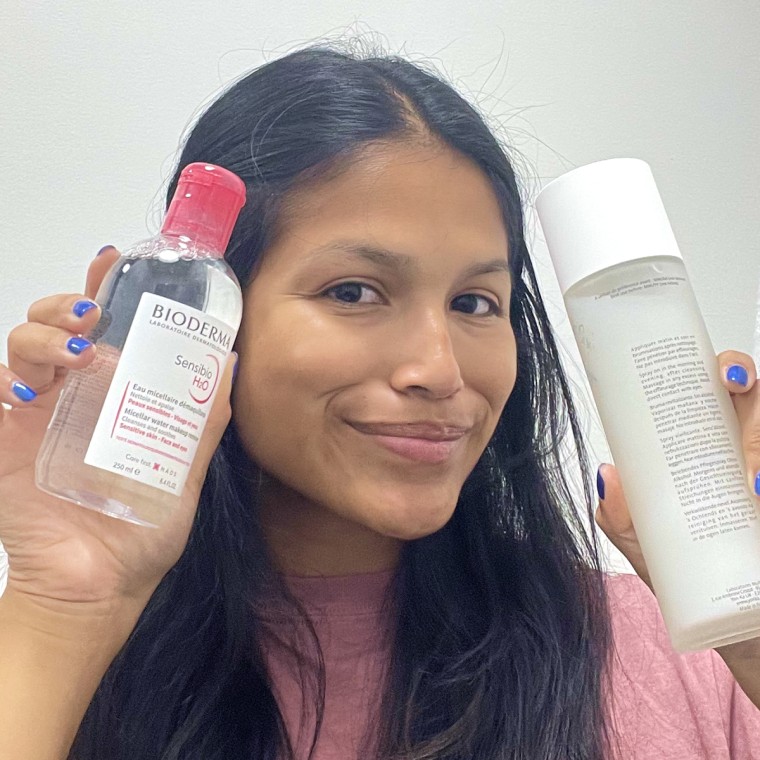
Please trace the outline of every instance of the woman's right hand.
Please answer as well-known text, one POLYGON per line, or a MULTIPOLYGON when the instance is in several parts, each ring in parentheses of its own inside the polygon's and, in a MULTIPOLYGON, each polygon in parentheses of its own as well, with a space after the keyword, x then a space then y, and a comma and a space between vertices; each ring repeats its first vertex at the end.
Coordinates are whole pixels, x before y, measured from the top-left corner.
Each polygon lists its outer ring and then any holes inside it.
POLYGON ((13 329, 8 338, 8 367, 0 364, 0 400, 11 408, 0 407, 0 537, 9 558, 8 590, 54 611, 97 609, 100 605, 137 604, 141 610, 166 572, 176 563, 186 545, 208 464, 230 418, 229 395, 233 364, 230 360, 181 499, 181 507, 159 528, 143 527, 113 518, 54 497, 39 490, 35 484, 35 460, 68 369, 84 369, 93 360, 97 346, 88 347, 78 355, 67 349, 68 340, 89 332, 99 320, 100 308, 94 308, 78 318, 72 309, 77 301, 94 298, 102 279, 120 255, 109 247, 89 265, 85 295, 56 295, 39 300, 29 308, 28 321, 13 329), (31 401, 23 401, 12 389, 18 381, 38 393, 31 401))

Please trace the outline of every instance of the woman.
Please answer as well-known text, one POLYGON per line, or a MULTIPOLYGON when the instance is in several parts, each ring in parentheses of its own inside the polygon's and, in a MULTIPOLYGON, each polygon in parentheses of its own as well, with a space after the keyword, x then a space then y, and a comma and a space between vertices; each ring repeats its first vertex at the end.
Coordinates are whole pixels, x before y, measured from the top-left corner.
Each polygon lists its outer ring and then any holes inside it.
MULTIPOLYGON (((178 514, 159 530, 148 530, 49 498, 33 487, 33 461, 65 369, 85 368, 98 348, 68 341, 94 327, 100 309, 84 306, 117 254, 109 246, 91 263, 85 295, 61 295, 39 300, 9 338, 9 367, 0 369, 1 400, 11 405, 0 426, 0 536, 11 558, 8 588, 0 605, 0 755, 16 758, 370 758, 479 758, 729 757, 759 752, 760 715, 713 652, 681 658, 668 650, 654 603, 635 579, 604 580, 596 546, 577 517, 558 443, 570 433, 584 474, 587 465, 577 419, 526 249, 518 185, 505 153, 476 112, 445 83, 407 62, 392 58, 362 59, 315 47, 265 65, 231 87, 202 115, 186 142, 169 195, 183 166, 198 159, 227 167, 243 178, 249 195, 226 256, 245 287, 245 305, 229 425, 230 366, 178 514), (674 714, 687 705, 686 720, 651 722, 658 709, 674 714)), ((606 467, 600 522, 646 578, 613 467, 606 467)), ((746 367, 746 386, 728 383, 749 440, 759 417, 754 365, 744 354, 726 353, 720 365, 746 367)), ((760 703, 760 641, 725 648, 723 655, 750 696, 760 703)), ((759 454, 748 445, 748 462, 757 471, 759 454)))

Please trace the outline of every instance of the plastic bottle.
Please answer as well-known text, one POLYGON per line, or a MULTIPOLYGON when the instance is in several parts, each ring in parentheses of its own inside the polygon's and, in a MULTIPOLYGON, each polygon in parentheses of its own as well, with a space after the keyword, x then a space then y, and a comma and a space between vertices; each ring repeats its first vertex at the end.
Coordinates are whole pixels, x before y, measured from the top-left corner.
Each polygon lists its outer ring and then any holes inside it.
POLYGON ((89 339, 97 344, 95 361, 82 371, 69 371, 35 463, 37 486, 44 491, 106 514, 142 525, 159 526, 178 503, 241 320, 242 296, 238 280, 222 257, 245 198, 245 184, 233 173, 210 164, 194 163, 183 170, 159 235, 127 249, 107 274, 95 299, 102 309, 102 316, 89 339))
POLYGON ((716 358, 650 168, 642 160, 614 159, 581 167, 551 182, 537 197, 536 207, 594 397, 625 492, 633 522, 673 646, 680 651, 704 649, 760 636, 760 520, 757 506, 749 489, 738 423, 728 392, 720 383, 716 358))

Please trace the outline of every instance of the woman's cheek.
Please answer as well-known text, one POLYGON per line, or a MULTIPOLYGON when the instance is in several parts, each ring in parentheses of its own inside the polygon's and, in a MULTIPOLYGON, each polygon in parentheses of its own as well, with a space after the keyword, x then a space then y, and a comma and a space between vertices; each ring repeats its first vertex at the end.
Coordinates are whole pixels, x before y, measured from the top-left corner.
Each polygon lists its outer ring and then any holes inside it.
POLYGON ((517 371, 515 335, 510 335, 488 344, 472 346, 470 352, 463 355, 461 361, 464 383, 485 399, 495 419, 499 417, 515 385, 517 371))

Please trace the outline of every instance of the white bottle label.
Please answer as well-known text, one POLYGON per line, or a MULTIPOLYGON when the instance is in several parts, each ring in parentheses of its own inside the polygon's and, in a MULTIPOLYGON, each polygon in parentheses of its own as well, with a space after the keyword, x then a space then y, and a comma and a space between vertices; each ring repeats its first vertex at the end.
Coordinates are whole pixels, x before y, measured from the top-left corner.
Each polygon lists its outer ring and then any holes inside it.
POLYGON ((86 464, 109 471, 176 495, 181 493, 215 397, 235 336, 235 330, 223 322, 187 305, 150 293, 143 293, 139 304, 84 460, 86 464))

